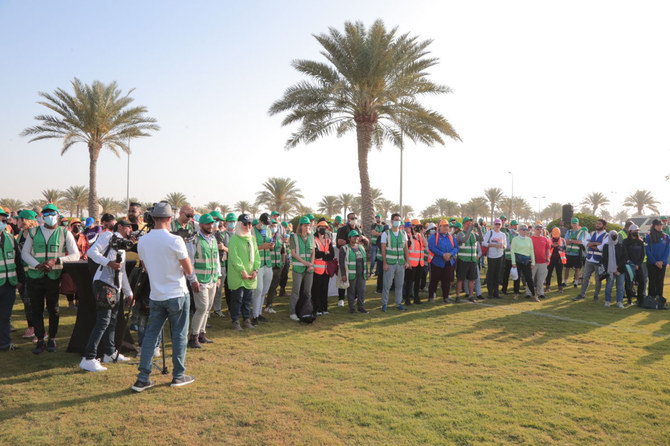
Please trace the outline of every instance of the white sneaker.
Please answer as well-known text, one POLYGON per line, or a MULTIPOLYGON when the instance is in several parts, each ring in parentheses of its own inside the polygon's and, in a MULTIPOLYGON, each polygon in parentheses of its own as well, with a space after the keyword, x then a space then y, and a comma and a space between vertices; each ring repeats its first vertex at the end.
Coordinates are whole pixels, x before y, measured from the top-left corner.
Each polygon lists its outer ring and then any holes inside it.
POLYGON ((327 311, 325 311, 321 314, 325 315, 329 315, 329 312, 327 311))
POLYGON ((96 372, 105 371, 108 369, 102 366, 97 358, 89 360, 83 357, 79 365, 81 369, 91 372, 96 372))
POLYGON ((275 314, 278 312, 272 307, 268 307, 264 310, 268 313, 271 314, 275 314))
POLYGON ((338 303, 338 307, 344 307, 344 300, 339 300, 338 303))
POLYGON ((321 312, 316 312, 316 316, 321 316, 324 314, 321 312))
POLYGON ((130 358, 127 357, 121 354, 117 351, 112 355, 103 354, 103 363, 124 362, 130 361, 130 358))
POLYGON ((154 350, 154 355, 152 356, 157 357, 161 356, 161 352, 160 347, 156 347, 154 350))
POLYGON ((611 303, 607 301, 605 303, 605 307, 610 307, 611 303))
POLYGON ((298 321, 300 320, 297 316, 296 314, 291 314, 290 317, 291 320, 298 321))
POLYGON ((618 308, 623 309, 625 308, 622 302, 618 302, 617 305, 618 308))

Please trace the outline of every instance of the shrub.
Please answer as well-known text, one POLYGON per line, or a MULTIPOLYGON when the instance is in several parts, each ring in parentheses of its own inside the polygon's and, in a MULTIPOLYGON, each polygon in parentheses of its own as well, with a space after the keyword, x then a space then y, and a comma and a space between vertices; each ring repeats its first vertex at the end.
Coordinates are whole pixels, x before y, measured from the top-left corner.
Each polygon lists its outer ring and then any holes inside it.
MULTIPOLYGON (((587 228, 590 232, 594 231, 598 217, 582 213, 577 213, 573 216, 579 218, 580 222, 582 226, 587 228)), ((614 230, 618 232, 623 228, 619 225, 614 223, 607 223, 607 231, 614 230)), ((555 219, 548 223, 547 229, 550 233, 553 228, 558 226, 560 219, 555 219)), ((570 222, 565 222, 566 228, 570 228, 570 222)))

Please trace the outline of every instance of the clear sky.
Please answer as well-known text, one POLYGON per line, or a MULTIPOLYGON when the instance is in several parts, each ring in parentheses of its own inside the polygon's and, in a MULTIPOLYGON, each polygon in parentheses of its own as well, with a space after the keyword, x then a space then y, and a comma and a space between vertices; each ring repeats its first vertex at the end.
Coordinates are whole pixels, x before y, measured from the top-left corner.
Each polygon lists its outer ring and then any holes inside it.
MULTIPOLYGON (((29 143, 18 133, 35 123, 33 117, 47 110, 37 104, 38 92, 66 88, 75 76, 85 82, 116 80, 123 91, 134 88, 135 103, 146 106, 162 128, 155 136, 131 141, 131 195, 143 201, 159 201, 169 192, 182 191, 195 206, 216 200, 232 206, 238 200, 253 200, 268 176, 292 177, 304 193, 306 205, 314 207, 323 195, 360 192, 354 133, 340 139, 334 136, 287 151, 282 147, 293 129, 280 127, 281 116, 269 117, 267 110, 286 88, 302 78, 289 66, 292 58, 322 59, 313 35, 358 19, 368 25, 380 17, 386 25, 434 41, 430 48, 441 63, 431 70, 432 81, 450 86, 454 93, 423 101, 448 118, 464 142, 447 141, 446 147, 406 146, 404 202, 419 212, 439 197, 464 202, 490 187, 500 187, 509 195, 513 171, 515 196, 524 196, 535 208, 541 195, 541 207, 552 201, 578 203, 588 192, 603 192, 614 202, 607 208, 615 214, 624 198, 636 189, 650 189, 662 204, 661 211, 670 213, 670 183, 663 179, 670 171, 670 143, 667 133, 670 114, 669 2, 573 1, 549 2, 527 1, 367 1, 180 1, 48 2, 0 0, 0 143, 4 178, 1 196, 28 200, 40 197, 40 190, 88 184, 88 157, 85 145, 74 146, 62 157, 58 140, 29 143)), ((370 156, 371 183, 388 198, 398 202, 399 150, 388 145, 370 156)), ((98 195, 126 199, 126 161, 108 151, 99 157, 98 195)))

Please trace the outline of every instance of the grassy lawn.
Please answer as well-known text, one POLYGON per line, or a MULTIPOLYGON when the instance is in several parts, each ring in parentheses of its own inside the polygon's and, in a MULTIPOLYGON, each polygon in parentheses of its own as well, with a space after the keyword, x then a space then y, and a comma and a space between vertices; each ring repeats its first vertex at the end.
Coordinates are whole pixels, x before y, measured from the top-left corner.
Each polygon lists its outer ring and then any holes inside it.
POLYGON ((31 354, 32 344, 18 339, 25 328, 22 303, 14 308, 15 341, 22 348, 14 352, 0 352, 0 444, 78 444, 82 443, 161 444, 564 444, 669 444, 668 409, 670 405, 670 311, 608 308, 592 301, 592 286, 585 302, 572 302, 576 292, 572 287, 564 293, 550 292, 542 303, 507 298, 479 303, 412 305, 408 312, 380 312, 380 299, 371 280, 367 292, 369 315, 353 314, 334 305, 336 298, 330 298, 332 312, 308 327, 288 320, 287 298, 279 299, 278 314, 252 332, 233 333, 228 320, 213 319, 209 335, 216 343, 187 353, 187 373, 195 375, 196 383, 182 388, 169 388, 170 376, 152 375, 158 386, 138 395, 129 390, 136 377, 136 366, 112 363, 106 373, 85 373, 78 368, 79 356, 65 352, 75 318, 63 299, 58 353, 31 354))

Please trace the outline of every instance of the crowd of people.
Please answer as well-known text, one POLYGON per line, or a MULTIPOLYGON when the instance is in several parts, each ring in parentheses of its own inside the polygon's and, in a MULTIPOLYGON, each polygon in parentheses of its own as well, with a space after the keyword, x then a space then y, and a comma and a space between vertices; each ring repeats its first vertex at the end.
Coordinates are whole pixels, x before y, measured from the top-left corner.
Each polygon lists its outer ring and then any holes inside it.
POLYGON ((170 319, 173 345, 173 386, 190 384, 194 378, 183 374, 186 347, 197 349, 213 341, 207 336, 208 317, 229 317, 233 331, 252 330, 277 311, 274 307, 277 297, 286 297, 289 275, 293 285, 288 301, 288 318, 308 322, 329 314, 329 297, 336 296, 338 306, 347 307, 350 313, 366 313, 366 282, 376 277, 376 293, 381 295, 381 311, 406 311, 408 305, 423 305, 422 293, 430 303, 438 299, 438 284, 443 303, 484 300, 482 287, 486 285, 486 299, 499 299, 511 293, 515 301, 525 287, 525 296, 539 303, 551 286, 554 273, 558 292, 570 285, 570 270, 574 270, 572 284, 580 292, 574 300, 584 300, 593 275, 595 283, 594 301, 599 299, 601 284, 605 281, 605 306, 611 306, 614 288, 617 307, 624 308, 624 298, 641 306, 650 295, 664 307, 663 283, 670 250, 670 241, 667 217, 654 220, 648 234, 642 236, 637 226, 629 221, 621 231, 606 231, 607 222, 599 219, 593 232, 581 226, 578 217, 547 230, 541 222, 528 226, 502 215, 489 225, 482 218, 442 219, 437 224, 405 219, 395 212, 388 223, 378 213, 371 228, 362 228, 355 213, 329 221, 309 215, 300 217, 295 228, 276 211, 261 214, 257 219, 243 213, 222 215, 217 209, 199 216, 189 204, 176 211, 163 201, 146 214, 138 203, 130 203, 127 216, 119 219, 106 213, 99 220, 62 217, 52 203, 38 210, 23 210, 15 214, 0 209, 0 243, 3 261, 0 265, 0 350, 13 350, 10 315, 18 292, 23 304, 28 328, 22 336, 35 342, 33 353, 55 352, 59 320, 59 294, 66 294, 70 306, 76 305, 77 292, 72 279, 62 270, 65 263, 86 260, 94 266, 93 287, 98 315, 79 367, 89 371, 105 371, 104 363, 130 360, 113 345, 119 304, 141 306, 133 300, 138 286, 126 273, 126 259, 140 260, 136 268, 146 274, 150 288, 147 317, 142 320, 141 311, 133 311, 132 325, 140 331, 140 373, 132 390, 140 392, 150 387, 151 360, 160 342, 164 322, 170 319), (44 322, 45 305, 49 319, 48 334, 44 322), (98 346, 102 351, 102 363, 98 357, 98 346), (224 315, 223 301, 229 311, 224 315))

